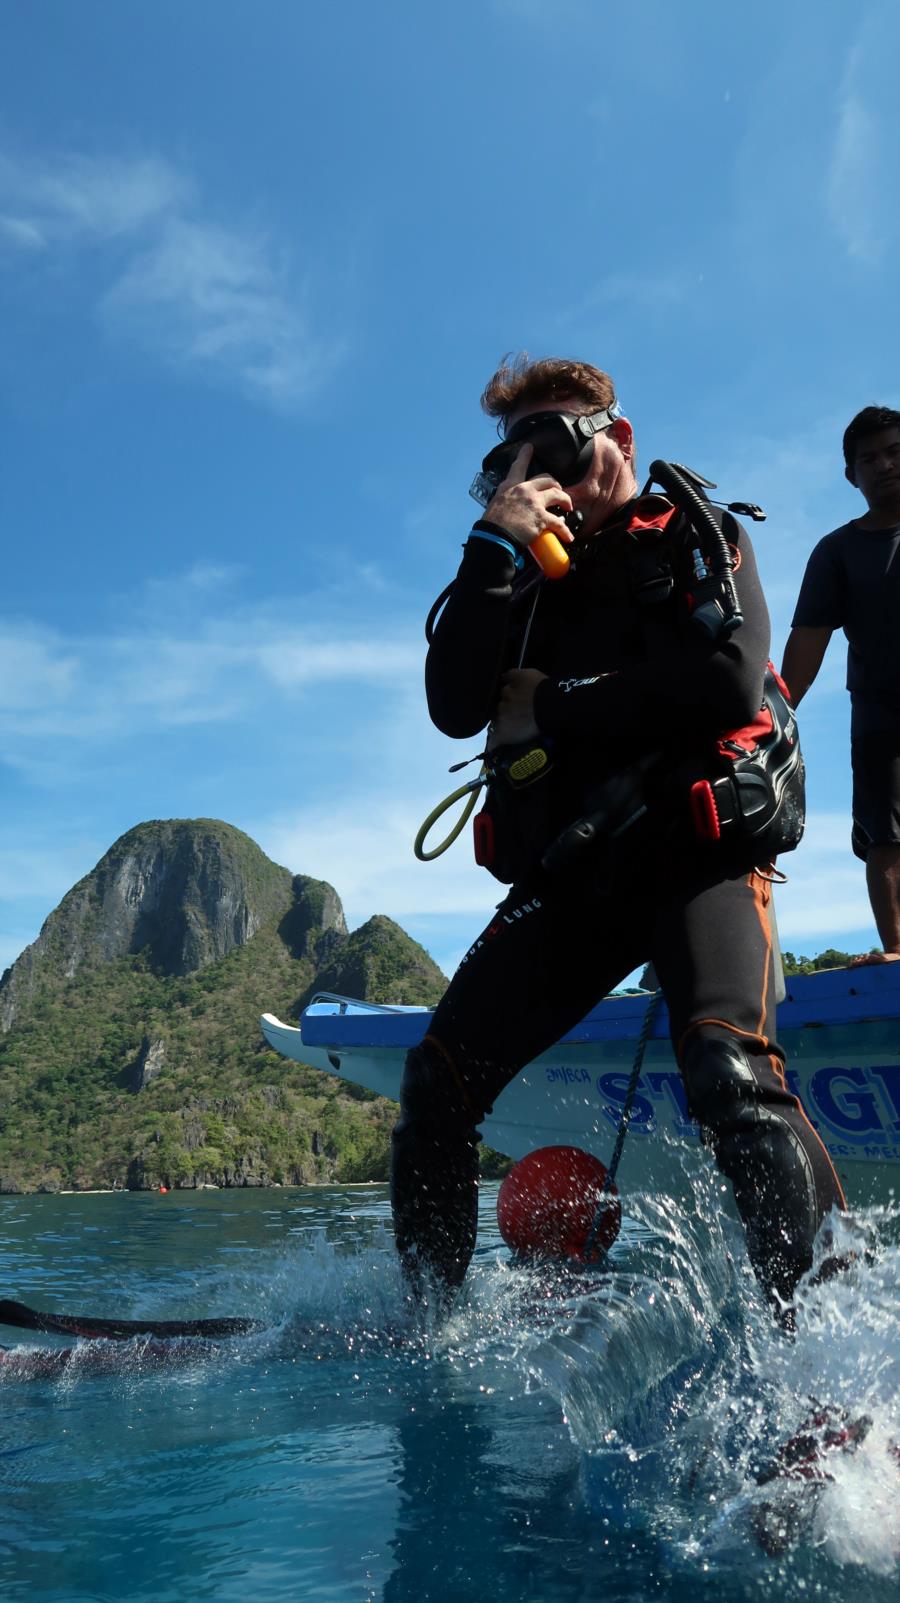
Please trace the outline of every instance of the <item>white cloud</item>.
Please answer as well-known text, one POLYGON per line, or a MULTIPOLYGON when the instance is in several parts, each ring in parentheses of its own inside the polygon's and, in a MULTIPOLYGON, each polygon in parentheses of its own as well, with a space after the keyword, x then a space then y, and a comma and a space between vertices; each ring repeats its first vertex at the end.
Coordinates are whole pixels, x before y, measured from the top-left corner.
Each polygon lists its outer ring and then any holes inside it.
POLYGON ((158 360, 237 385, 252 398, 279 409, 292 408, 302 402, 342 358, 343 340, 326 337, 311 308, 309 288, 257 226, 226 226, 205 216, 195 184, 165 161, 155 158, 88 157, 69 153, 52 162, 0 160, 0 241, 18 252, 48 250, 74 266, 76 253, 92 246, 106 280, 96 306, 108 332, 135 342, 158 360))
POLYGON ((332 637, 317 641, 304 631, 302 637, 276 639, 254 650, 254 658, 273 683, 284 689, 291 689, 327 680, 357 680, 361 682, 392 680, 404 685, 412 678, 418 685, 422 663, 422 650, 417 641, 405 633, 401 638, 363 639, 332 637))
POLYGON ((192 185, 168 164, 154 158, 87 157, 77 154, 64 154, 54 161, 16 161, 0 156, 0 197, 16 206, 16 222, 37 241, 58 241, 78 239, 102 240, 135 233, 189 201, 192 185))
POLYGON ((22 218, 5 215, 0 215, 0 233, 8 242, 19 248, 31 251, 45 249, 46 241, 41 231, 34 222, 22 218))
POLYGON ((153 349, 161 349, 172 361, 192 364, 211 372, 224 371, 238 377, 246 390, 278 405, 294 403, 313 388, 336 355, 311 334, 298 301, 271 260, 265 241, 217 226, 177 218, 167 218, 158 240, 134 259, 105 296, 100 310, 107 325, 153 349))
MULTIPOLYGON (((275 608, 243 609, 223 595, 233 573, 212 568, 189 571, 182 580, 148 585, 146 622, 129 634, 67 637, 49 635, 28 625, 0 627, 0 724, 5 760, 16 765, 47 738, 91 742, 149 729, 228 721, 247 715, 255 703, 272 701, 272 689, 294 700, 316 687, 344 687, 360 696, 370 686, 403 694, 413 685, 418 696, 421 677, 420 625, 386 617, 378 630, 356 627, 352 619, 324 623, 327 605, 320 594, 285 601, 275 608), (191 604, 176 626, 160 627, 160 619, 172 616, 171 593, 182 595, 185 585, 191 588, 191 604)), ((128 611, 138 619, 142 613, 132 598, 128 611)))
POLYGON ((900 43, 900 18, 895 5, 878 0, 864 12, 856 44, 847 56, 837 108, 837 124, 826 179, 826 207, 831 224, 842 239, 850 257, 872 267, 882 262, 897 239, 897 215, 894 200, 900 148, 900 134, 896 114, 896 61, 900 43))
POLYGON ((61 642, 35 629, 0 626, 0 718, 4 712, 19 713, 44 709, 48 704, 56 706, 67 701, 71 694, 78 671, 78 656, 61 642))
POLYGON ((703 274, 678 267, 662 272, 636 272, 605 275, 583 298, 559 313, 554 322, 556 327, 576 325, 589 315, 604 311, 621 313, 623 309, 666 318, 671 315, 674 308, 684 308, 697 296, 703 282, 703 274))
POLYGON ((235 582, 245 571, 244 566, 239 564, 196 563, 183 577, 179 582, 182 587, 187 586, 193 591, 211 592, 219 590, 235 582))
MULTIPOLYGON (((504 890, 473 862, 469 829, 444 856, 432 863, 420 863, 413 854, 413 842, 421 822, 434 805, 442 786, 436 774, 437 783, 429 793, 420 785, 399 803, 395 796, 360 794, 341 808, 318 804, 260 822, 252 832, 269 856, 297 871, 307 872, 313 863, 316 876, 326 879, 338 889, 351 927, 355 927, 376 913, 384 913, 402 924, 413 919, 471 916, 473 936, 484 923, 504 890)), ((441 840, 440 826, 430 840, 441 840)))
POLYGON ((797 851, 782 859, 778 865, 788 876, 788 883, 777 890, 775 899, 778 923, 782 945, 796 951, 803 942, 806 950, 819 950, 823 944, 841 935, 857 937, 854 944, 866 949, 878 943, 867 895, 864 865, 852 855, 850 844, 850 817, 845 814, 812 812, 808 818, 804 839, 797 851))
POLYGON ((834 149, 827 179, 827 202, 830 219, 845 242, 849 254, 866 262, 878 261, 882 253, 879 225, 879 211, 873 208, 870 190, 870 174, 878 159, 879 132, 877 119, 856 93, 848 89, 842 97, 834 149))

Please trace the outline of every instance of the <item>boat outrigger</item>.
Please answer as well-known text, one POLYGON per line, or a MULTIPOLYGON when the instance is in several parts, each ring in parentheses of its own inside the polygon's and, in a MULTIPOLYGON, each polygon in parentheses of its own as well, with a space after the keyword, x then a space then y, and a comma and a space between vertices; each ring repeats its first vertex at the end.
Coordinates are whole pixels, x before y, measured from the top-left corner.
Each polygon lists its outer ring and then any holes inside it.
MULTIPOLYGON (((822 971, 788 978, 778 1013, 778 1034, 787 1054, 787 1079, 830 1152, 851 1206, 885 1203, 900 1188, 900 963, 822 971)), ((504 1091, 482 1125, 485 1142, 515 1160, 544 1145, 565 1144, 581 1147, 607 1162, 618 1128, 650 996, 615 994, 603 1000, 552 1049, 532 1061, 504 1091)), ((266 1012, 260 1021, 266 1041, 285 1057, 317 1067, 386 1097, 397 1099, 405 1052, 424 1037, 432 1014, 426 1009, 374 1004, 322 993, 304 1010, 297 1028, 266 1012)), ((682 1083, 669 1043, 667 1011, 661 1003, 653 1018, 618 1176, 619 1188, 683 1195, 692 1164, 684 1162, 686 1149, 700 1139, 698 1129, 688 1116, 682 1083)))

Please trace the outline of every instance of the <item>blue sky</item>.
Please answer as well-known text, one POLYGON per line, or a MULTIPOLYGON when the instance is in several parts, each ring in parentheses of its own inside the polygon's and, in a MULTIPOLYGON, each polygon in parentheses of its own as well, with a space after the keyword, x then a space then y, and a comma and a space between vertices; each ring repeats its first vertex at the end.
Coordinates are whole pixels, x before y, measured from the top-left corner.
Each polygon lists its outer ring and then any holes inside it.
MULTIPOLYGON (((644 458, 684 459, 770 515, 755 532, 779 660, 807 553, 820 535, 863 509, 841 475, 840 432, 862 404, 900 404, 897 301, 900 11, 888 0, 848 7, 762 0, 750 9, 663 0, 461 0, 443 10, 398 0, 329 9, 300 0, 9 1, 0 57, 0 256, 3 580, 0 612, 0 965, 14 959, 64 892, 126 828, 151 817, 219 816, 247 830, 279 862, 334 882, 355 925, 377 911, 395 916, 450 968, 496 901, 494 882, 473 867, 464 841, 433 867, 415 863, 410 842, 420 819, 451 786, 447 766, 470 752, 430 729, 421 694, 422 618, 454 568, 474 510, 466 488, 493 435, 477 399, 499 356, 510 350, 582 356, 612 371, 644 458)), ((802 712, 811 819, 778 905, 783 944, 798 951, 875 944, 861 868, 849 853, 848 709, 840 638, 802 712)))

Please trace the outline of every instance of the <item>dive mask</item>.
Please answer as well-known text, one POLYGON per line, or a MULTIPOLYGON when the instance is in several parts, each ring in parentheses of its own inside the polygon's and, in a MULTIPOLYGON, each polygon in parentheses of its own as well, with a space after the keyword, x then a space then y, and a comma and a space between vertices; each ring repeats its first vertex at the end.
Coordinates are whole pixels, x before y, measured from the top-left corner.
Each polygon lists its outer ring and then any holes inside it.
POLYGON ((485 508, 507 475, 523 444, 532 444, 533 452, 526 478, 549 474, 563 487, 578 483, 588 471, 593 455, 594 435, 611 427, 623 414, 618 402, 614 400, 610 406, 594 413, 582 415, 565 412, 538 412, 520 419, 501 442, 487 454, 468 493, 485 508))

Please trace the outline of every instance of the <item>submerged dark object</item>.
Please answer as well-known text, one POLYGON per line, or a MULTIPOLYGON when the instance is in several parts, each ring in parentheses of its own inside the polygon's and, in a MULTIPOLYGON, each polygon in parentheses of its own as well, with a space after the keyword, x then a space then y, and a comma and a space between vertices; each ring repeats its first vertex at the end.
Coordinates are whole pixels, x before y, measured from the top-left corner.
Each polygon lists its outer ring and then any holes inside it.
POLYGON ((755 1511, 753 1523, 757 1542, 769 1556, 780 1556, 810 1529, 823 1489, 834 1478, 827 1467, 834 1454, 853 1453, 868 1435, 873 1420, 864 1415, 853 1420, 845 1409, 816 1405, 794 1436, 781 1446, 773 1459, 757 1476, 757 1483, 770 1491, 755 1511))

